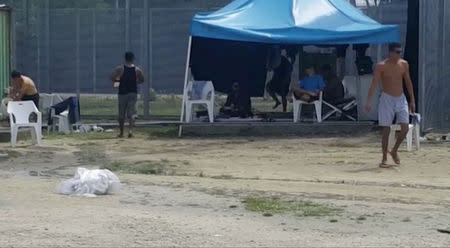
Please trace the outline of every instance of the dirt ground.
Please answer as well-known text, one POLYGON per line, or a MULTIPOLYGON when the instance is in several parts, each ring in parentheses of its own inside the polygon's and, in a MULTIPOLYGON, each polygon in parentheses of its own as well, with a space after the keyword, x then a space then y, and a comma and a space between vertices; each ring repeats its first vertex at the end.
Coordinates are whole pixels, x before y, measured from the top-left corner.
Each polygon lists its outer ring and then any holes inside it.
POLYGON ((42 147, 28 146, 26 142, 14 150, 6 144, 0 144, 0 152, 9 156, 0 158, 0 247, 116 247, 120 246, 133 247, 297 247, 450 247, 450 234, 438 232, 438 229, 450 229, 450 143, 424 143, 420 151, 412 152, 401 151, 402 164, 399 168, 385 169, 377 168, 380 157, 376 135, 339 138, 182 138, 157 137, 140 134, 137 138, 120 140, 111 138, 62 136, 46 138, 42 147), (96 168, 122 163, 130 168, 134 166, 153 165, 153 169, 144 174, 116 171, 124 185, 119 194, 92 198, 56 195, 53 189, 64 179, 72 177, 77 167, 96 168), (343 210, 334 216, 302 217, 286 213, 265 217, 260 213, 247 210, 244 201, 248 197, 273 197, 277 199, 306 200, 322 204, 330 204, 343 210))

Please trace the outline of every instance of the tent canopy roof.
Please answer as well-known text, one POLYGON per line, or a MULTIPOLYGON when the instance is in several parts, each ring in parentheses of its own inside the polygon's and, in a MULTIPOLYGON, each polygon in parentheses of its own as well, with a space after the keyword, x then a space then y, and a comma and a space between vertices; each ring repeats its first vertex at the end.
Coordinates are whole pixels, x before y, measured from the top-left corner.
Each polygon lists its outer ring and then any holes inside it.
POLYGON ((395 25, 382 25, 364 14, 345 0, 235 0, 216 12, 196 14, 193 19, 191 29, 191 36, 228 40, 282 44, 330 45, 343 44, 360 44, 364 43, 375 44, 395 42, 399 42, 399 27, 395 25))

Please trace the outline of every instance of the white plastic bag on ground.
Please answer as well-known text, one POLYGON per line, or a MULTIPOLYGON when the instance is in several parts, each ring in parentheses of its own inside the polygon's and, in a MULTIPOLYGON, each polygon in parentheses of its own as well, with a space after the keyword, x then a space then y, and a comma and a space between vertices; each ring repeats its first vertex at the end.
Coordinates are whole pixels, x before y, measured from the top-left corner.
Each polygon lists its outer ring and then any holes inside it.
POLYGON ((68 180, 63 181, 56 189, 56 193, 67 195, 76 195, 89 196, 91 197, 97 195, 113 194, 119 191, 121 186, 119 178, 113 173, 109 170, 105 169, 102 170, 98 169, 93 170, 89 170, 85 168, 78 168, 73 178, 68 180))

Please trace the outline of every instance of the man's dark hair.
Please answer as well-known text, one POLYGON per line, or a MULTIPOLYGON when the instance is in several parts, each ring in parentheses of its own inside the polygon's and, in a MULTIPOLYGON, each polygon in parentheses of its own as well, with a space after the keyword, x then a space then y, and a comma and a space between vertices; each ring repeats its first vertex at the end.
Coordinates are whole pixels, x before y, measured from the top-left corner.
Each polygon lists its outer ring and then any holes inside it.
POLYGON ((21 72, 14 70, 13 70, 11 74, 11 78, 15 79, 16 78, 20 78, 22 76, 21 72))
POLYGON ((389 46, 389 52, 393 52, 398 48, 402 48, 402 45, 399 43, 390 43, 389 46))
POLYGON ((134 53, 130 52, 126 52, 125 55, 125 61, 128 62, 133 62, 135 58, 135 57, 134 53))

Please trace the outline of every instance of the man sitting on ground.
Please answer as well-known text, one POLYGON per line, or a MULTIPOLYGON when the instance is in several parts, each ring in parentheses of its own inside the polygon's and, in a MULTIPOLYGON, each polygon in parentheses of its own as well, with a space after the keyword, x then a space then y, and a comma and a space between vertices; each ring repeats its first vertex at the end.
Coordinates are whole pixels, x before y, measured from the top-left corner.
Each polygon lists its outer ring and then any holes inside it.
POLYGON ((35 85, 32 79, 28 77, 23 75, 19 72, 14 70, 11 74, 12 81, 11 84, 10 92, 8 97, 12 99, 14 101, 33 101, 36 107, 39 108, 39 95, 35 85))
POLYGON ((301 100, 307 102, 312 102, 318 99, 320 93, 326 86, 322 76, 315 74, 314 66, 308 66, 305 71, 306 77, 293 87, 292 92, 296 99, 301 100))

